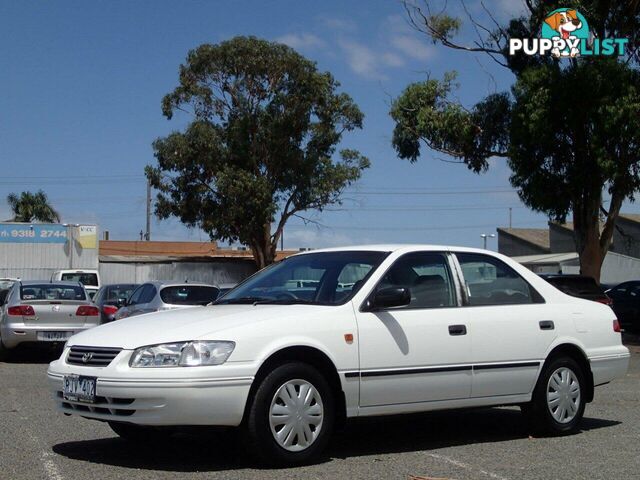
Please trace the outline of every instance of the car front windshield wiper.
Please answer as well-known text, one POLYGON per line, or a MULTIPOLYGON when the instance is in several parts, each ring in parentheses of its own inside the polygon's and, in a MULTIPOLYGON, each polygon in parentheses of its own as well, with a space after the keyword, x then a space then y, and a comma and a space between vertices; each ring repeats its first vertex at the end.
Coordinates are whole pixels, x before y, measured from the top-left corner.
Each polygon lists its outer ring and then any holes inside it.
POLYGON ((213 303, 214 305, 219 304, 252 304, 258 302, 267 301, 272 300, 267 297, 251 296, 244 296, 246 297, 231 298, 227 299, 223 298, 213 303))

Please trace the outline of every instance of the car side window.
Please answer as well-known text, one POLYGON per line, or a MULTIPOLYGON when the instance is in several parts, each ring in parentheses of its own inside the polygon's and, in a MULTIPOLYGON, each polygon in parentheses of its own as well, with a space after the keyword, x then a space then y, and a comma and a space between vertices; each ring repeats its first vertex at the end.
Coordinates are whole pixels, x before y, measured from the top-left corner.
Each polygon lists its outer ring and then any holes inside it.
POLYGON ((147 285, 142 285, 136 289, 132 294, 128 300, 127 304, 130 305, 135 305, 139 303, 140 303, 140 299, 144 289, 147 285))
POLYGON ((456 306, 455 290, 446 256, 442 253, 432 252, 415 252, 400 257, 385 274, 377 286, 376 290, 388 288, 408 288, 411 294, 411 301, 409 305, 402 308, 440 308, 456 306))
POLYGON ((156 289, 153 285, 149 284, 148 284, 143 288, 139 301, 139 303, 144 304, 150 303, 154 298, 156 294, 156 289))
POLYGON ((469 305, 473 306, 482 305, 505 305, 539 303, 541 298, 521 276, 505 263, 498 259, 487 255, 471 253, 455 253, 462 270, 468 295, 469 305))

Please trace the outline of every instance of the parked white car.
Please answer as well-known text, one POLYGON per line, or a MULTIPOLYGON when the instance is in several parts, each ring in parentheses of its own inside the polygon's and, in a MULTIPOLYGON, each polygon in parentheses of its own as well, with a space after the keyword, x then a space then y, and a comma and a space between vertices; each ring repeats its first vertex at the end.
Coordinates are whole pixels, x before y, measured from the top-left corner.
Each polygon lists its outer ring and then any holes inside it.
POLYGON ((104 325, 71 337, 60 359, 51 363, 47 375, 60 412, 109 422, 115 433, 132 440, 150 439, 159 433, 154 426, 214 425, 241 426, 250 449, 268 462, 291 464, 306 462, 324 449, 336 424, 348 418, 494 405, 520 405, 535 427, 555 434, 577 430, 586 404, 593 399, 594 388, 626 373, 630 353, 621 343, 618 321, 609 306, 570 297, 509 258, 484 250, 433 246, 368 246, 314 251, 294 256, 263 270, 234 289, 213 306, 154 313, 104 325))
POLYGON ((82 283, 90 298, 93 299, 93 298, 101 286, 100 277, 98 270, 92 269, 68 269, 66 270, 59 270, 54 272, 51 277, 51 281, 57 281, 78 282, 82 283))

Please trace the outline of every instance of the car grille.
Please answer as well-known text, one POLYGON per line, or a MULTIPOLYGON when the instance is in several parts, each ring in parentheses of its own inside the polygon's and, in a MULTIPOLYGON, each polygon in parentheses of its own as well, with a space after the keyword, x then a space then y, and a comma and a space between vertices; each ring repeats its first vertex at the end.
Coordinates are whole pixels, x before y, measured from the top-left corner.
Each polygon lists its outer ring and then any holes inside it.
POLYGON ((68 400, 64 399, 62 391, 57 391, 56 396, 60 403, 61 408, 68 413, 78 413, 96 414, 125 417, 134 415, 136 411, 131 405, 136 399, 131 398, 114 398, 110 397, 96 396, 94 403, 90 404, 68 400))
POLYGON ((120 348, 95 347, 85 346, 72 346, 67 357, 67 363, 72 365, 93 366, 99 366, 104 367, 108 366, 115 357, 119 354, 122 349, 120 348))

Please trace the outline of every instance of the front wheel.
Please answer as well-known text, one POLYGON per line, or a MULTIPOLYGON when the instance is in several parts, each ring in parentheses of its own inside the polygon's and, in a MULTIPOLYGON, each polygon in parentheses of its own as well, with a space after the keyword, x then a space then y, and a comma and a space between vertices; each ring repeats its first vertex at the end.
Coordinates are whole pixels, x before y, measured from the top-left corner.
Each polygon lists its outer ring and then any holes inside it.
POLYGON ((281 365, 268 374, 259 385, 249 409, 245 424, 244 432, 249 447, 256 456, 266 463, 280 465, 297 465, 309 462, 325 448, 332 432, 335 416, 335 404, 333 392, 323 375, 310 365, 296 362, 281 365))
POLYGON ((533 394, 532 401, 522 407, 523 412, 528 418, 534 430, 539 433, 556 434, 565 434, 575 432, 584 414, 585 404, 585 383, 583 369, 570 357, 559 357, 552 360, 544 367, 533 394))

